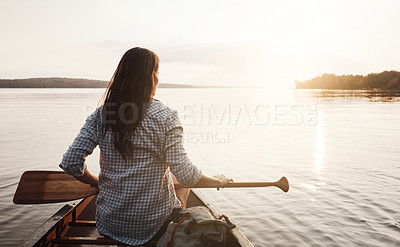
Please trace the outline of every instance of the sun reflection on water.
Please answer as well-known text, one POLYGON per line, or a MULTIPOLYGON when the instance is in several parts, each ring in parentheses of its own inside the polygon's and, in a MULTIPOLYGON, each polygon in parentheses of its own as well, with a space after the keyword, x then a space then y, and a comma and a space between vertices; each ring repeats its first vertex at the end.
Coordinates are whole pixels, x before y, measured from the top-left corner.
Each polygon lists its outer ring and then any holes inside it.
POLYGON ((316 125, 317 132, 316 137, 315 154, 314 152, 315 162, 315 167, 313 171, 314 172, 320 175, 323 168, 324 148, 324 133, 323 118, 320 116, 319 115, 317 122, 317 127, 316 125))
POLYGON ((323 165, 324 157, 324 137, 325 135, 324 130, 323 119, 320 115, 317 119, 316 129, 317 133, 316 134, 315 151, 314 155, 315 161, 315 165, 313 170, 312 171, 317 174, 318 174, 318 178, 317 176, 318 181, 317 182, 309 183, 301 183, 300 185, 305 188, 315 192, 319 186, 320 187, 326 185, 326 184, 323 180, 323 176, 322 178, 321 173, 324 167, 323 165))

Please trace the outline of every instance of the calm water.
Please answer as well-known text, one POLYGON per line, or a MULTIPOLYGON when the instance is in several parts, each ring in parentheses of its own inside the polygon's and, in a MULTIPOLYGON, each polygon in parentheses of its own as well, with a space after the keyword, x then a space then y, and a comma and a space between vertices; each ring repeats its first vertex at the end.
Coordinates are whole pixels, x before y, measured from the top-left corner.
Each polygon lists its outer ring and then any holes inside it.
MULTIPOLYGON (((378 93, 346 91, 331 91, 259 89, 159 89, 156 96, 165 103, 178 110, 185 128, 186 146, 193 162, 209 175, 223 173, 239 181, 272 181, 286 175, 292 185, 287 195, 275 188, 227 189, 220 191, 204 188, 204 193, 233 220, 256 246, 400 246, 400 97, 396 95, 383 95, 378 93)), ((0 246, 16 246, 65 203, 36 206, 12 205, 12 197, 21 174, 27 170, 56 170, 63 154, 78 132, 88 114, 94 110, 102 93, 103 89, 0 89, 0 246)), ((98 149, 87 161, 90 170, 98 173, 98 149)))

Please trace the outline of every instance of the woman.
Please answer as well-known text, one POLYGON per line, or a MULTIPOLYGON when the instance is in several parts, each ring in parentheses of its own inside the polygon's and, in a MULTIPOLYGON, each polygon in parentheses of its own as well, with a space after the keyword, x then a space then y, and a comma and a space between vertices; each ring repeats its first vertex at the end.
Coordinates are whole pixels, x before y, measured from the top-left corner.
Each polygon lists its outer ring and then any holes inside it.
POLYGON ((176 111, 169 108, 157 100, 153 99, 158 83, 158 75, 159 59, 156 54, 149 50, 142 48, 134 48, 127 51, 123 56, 110 82, 104 95, 104 102, 87 120, 77 137, 64 155, 60 167, 68 173, 84 183, 99 187, 100 192, 97 199, 96 222, 99 233, 125 244, 132 245, 141 245, 147 242, 156 235, 162 234, 172 210, 185 205, 189 190, 178 192, 178 198, 174 189, 173 174, 179 183, 186 186, 207 184, 218 187, 223 187, 232 180, 223 177, 215 178, 204 175, 189 159, 183 147, 183 130, 176 111), (89 171, 85 164, 85 159, 98 144, 100 148, 100 172, 98 178, 89 171))

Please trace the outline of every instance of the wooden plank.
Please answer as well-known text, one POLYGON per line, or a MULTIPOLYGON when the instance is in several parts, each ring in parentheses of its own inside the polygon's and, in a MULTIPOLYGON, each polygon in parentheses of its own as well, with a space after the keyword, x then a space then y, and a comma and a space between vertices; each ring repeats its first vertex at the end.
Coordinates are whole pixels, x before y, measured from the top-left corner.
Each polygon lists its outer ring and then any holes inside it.
MULTIPOLYGON (((120 242, 119 242, 107 237, 65 237, 63 238, 57 238, 52 241, 54 244, 71 245, 105 245, 110 246, 108 245, 125 246, 129 246, 131 245, 126 245, 120 242)), ((155 246, 157 242, 155 241, 151 241, 147 243, 143 246, 155 246)))
POLYGON ((96 221, 80 220, 75 220, 77 221, 73 221, 68 223, 70 227, 71 226, 86 227, 96 227, 96 221))
POLYGON ((86 245, 116 245, 123 246, 125 245, 121 243, 110 238, 104 237, 65 237, 61 238, 57 238, 51 241, 56 244, 70 244, 81 245, 85 244, 86 245))

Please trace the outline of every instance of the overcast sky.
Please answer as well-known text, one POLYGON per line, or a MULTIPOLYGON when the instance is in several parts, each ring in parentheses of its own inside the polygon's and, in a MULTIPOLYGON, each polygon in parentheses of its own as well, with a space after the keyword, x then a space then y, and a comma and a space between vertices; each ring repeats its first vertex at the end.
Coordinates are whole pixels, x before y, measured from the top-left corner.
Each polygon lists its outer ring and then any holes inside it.
POLYGON ((37 0, 33 1, 1 0, 0 7, 1 44, 0 49, 0 78, 59 77, 70 77, 109 80, 123 53, 131 47, 142 46, 155 51, 161 59, 160 82, 212 85, 236 85, 253 86, 257 85, 281 87, 292 86, 294 79, 305 80, 324 73, 349 74, 364 74, 386 70, 400 70, 400 1, 393 0, 359 1, 287 1, 220 1, 216 0, 208 1, 109 1, 37 0))

